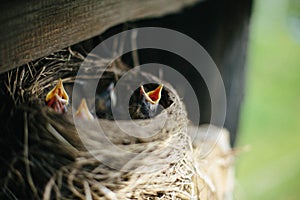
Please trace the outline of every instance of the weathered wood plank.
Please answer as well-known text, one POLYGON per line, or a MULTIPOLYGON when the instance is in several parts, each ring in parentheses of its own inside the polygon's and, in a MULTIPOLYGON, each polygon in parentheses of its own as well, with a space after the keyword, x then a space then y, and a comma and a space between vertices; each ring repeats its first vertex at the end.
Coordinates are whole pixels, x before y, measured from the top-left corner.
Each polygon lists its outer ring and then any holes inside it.
POLYGON ((186 6, 191 5, 198 0, 149 0, 145 1, 135 0, 127 0, 129 1, 117 0, 44 0, 39 1, 31 0, 26 1, 13 1, 2 5, 0 9, 1 13, 0 18, 1 27, 0 32, 1 37, 0 42, 0 73, 12 69, 28 62, 46 55, 104 32, 108 28, 120 23, 133 20, 150 17, 157 17, 180 10, 186 6))

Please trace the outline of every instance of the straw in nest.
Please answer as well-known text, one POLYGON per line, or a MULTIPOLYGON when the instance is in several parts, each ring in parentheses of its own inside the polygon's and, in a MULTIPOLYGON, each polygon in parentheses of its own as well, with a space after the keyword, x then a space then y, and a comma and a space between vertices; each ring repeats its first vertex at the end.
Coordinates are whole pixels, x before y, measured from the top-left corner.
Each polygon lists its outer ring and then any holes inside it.
MULTIPOLYGON (((1 173, 1 199, 107 199, 224 199, 230 197, 232 186, 232 156, 226 137, 227 133, 223 132, 225 139, 221 140, 226 148, 218 148, 209 156, 202 158, 198 156, 202 144, 206 142, 198 138, 193 143, 188 133, 192 126, 189 126, 184 106, 176 92, 168 83, 163 83, 166 87, 163 98, 166 107, 160 114, 151 120, 159 120, 162 115, 167 115, 166 122, 153 137, 143 139, 130 136, 118 128, 117 124, 113 121, 102 119, 97 119, 105 131, 105 137, 98 134, 92 122, 84 122, 84 128, 79 128, 84 137, 78 135, 78 127, 75 127, 73 118, 69 115, 60 115, 45 106, 43 100, 45 94, 53 85, 58 78, 62 78, 65 84, 72 86, 77 71, 83 58, 80 54, 74 52, 69 49, 52 55, 22 68, 6 73, 2 83, 3 92, 7 100, 1 107, 2 127, 6 127, 1 133, 1 165, 3 169, 1 173), (107 138, 115 146, 126 152, 131 152, 138 156, 112 152, 108 144, 102 142, 107 138), (226 183, 220 182, 227 179, 226 183)), ((93 78, 93 71, 103 70, 103 66, 109 64, 107 60, 99 59, 99 62, 92 63, 86 73, 85 77, 77 77, 83 80, 93 78)), ((162 83, 159 79, 149 74, 141 73, 145 80, 155 83, 162 83)), ((128 66, 122 66, 122 68, 110 68, 110 72, 116 77, 121 76, 120 69, 124 69, 128 66)), ((150 120, 134 120, 140 125, 150 124, 150 120)), ((132 132, 144 134, 134 127, 128 127, 132 132)), ((124 65, 119 60, 111 65, 124 65)), ((125 119, 119 123, 128 123, 125 119)))

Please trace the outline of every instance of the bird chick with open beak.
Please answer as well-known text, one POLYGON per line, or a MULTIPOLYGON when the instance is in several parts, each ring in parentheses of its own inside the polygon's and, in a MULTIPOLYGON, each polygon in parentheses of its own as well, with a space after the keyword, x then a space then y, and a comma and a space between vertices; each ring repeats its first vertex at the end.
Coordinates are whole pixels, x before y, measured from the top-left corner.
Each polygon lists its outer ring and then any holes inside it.
POLYGON ((63 86, 62 80, 60 78, 56 86, 47 94, 45 99, 46 105, 54 109, 56 112, 61 113, 66 113, 67 111, 67 106, 69 102, 69 98, 63 86))
POLYGON ((136 111, 132 113, 132 118, 137 119, 139 118, 144 119, 151 118, 155 116, 156 115, 158 106, 161 98, 161 94, 163 87, 163 86, 161 83, 156 89, 146 92, 144 88, 144 86, 140 86, 140 97, 136 111))
POLYGON ((96 94, 95 99, 95 107, 96 113, 98 117, 110 118, 112 114, 111 107, 112 107, 116 106, 117 100, 117 99, 114 88, 114 82, 110 83, 106 90, 99 94, 96 94))
POLYGON ((81 101, 81 102, 77 110, 75 115, 76 115, 77 118, 80 118, 86 120, 93 120, 94 118, 92 114, 90 112, 87 105, 86 100, 84 97, 81 101))

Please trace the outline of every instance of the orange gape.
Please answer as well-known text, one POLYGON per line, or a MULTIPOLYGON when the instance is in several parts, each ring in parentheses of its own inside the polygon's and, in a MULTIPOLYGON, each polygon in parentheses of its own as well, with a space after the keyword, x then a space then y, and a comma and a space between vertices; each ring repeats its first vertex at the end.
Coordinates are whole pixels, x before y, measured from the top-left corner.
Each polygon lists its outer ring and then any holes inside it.
POLYGON ((144 95, 145 99, 150 103, 153 104, 157 104, 161 98, 161 94, 163 87, 162 83, 161 85, 160 85, 155 89, 146 93, 143 86, 141 86, 141 94, 144 95))
POLYGON ((67 107, 69 100, 69 98, 63 86, 62 80, 60 78, 56 86, 47 94, 45 99, 46 105, 52 108, 57 112, 59 113, 63 113, 67 112, 67 107))
POLYGON ((156 89, 151 91, 147 92, 147 94, 153 102, 158 102, 156 101, 160 100, 161 96, 161 92, 163 87, 163 85, 159 85, 156 89))

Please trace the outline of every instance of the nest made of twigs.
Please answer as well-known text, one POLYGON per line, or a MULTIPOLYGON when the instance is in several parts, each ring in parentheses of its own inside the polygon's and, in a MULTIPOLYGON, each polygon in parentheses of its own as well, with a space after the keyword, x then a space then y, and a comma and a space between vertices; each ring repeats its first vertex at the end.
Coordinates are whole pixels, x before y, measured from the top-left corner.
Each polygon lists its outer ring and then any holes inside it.
MULTIPOLYGON (((192 141, 188 133, 188 122, 185 109, 175 90, 168 83, 164 83, 165 87, 162 103, 163 102, 165 109, 153 119, 133 120, 141 127, 152 123, 153 129, 157 131, 155 135, 144 139, 131 136, 119 128, 115 121, 104 119, 96 119, 106 133, 100 136, 92 122, 82 121, 78 123, 84 125, 78 128, 74 123, 74 119, 68 114, 64 115, 58 114, 44 105, 44 97, 58 78, 62 78, 65 84, 72 87, 75 78, 88 79, 93 78, 94 71, 103 70, 110 60, 100 59, 90 64, 85 77, 76 77, 76 73, 84 57, 70 49, 60 52, 3 75, 2 92, 7 99, 1 108, 2 127, 6 127, 1 133, 1 161, 3 168, 1 172, 1 198, 18 199, 175 199, 196 199, 200 198, 213 199, 222 198, 231 191, 222 191, 221 195, 217 192, 226 186, 215 187, 217 178, 209 179, 209 172, 202 169, 203 158, 197 158, 197 150, 202 141, 193 146, 192 141), (155 120, 159 120, 162 115, 167 116, 165 124, 161 127, 155 127, 155 120), (122 150, 118 152, 111 151, 110 145, 112 145, 122 150), (112 143, 107 144, 102 141, 107 140, 112 143)), ((108 77, 118 79, 128 67, 119 60, 109 65, 108 77)), ((139 75, 143 76, 145 80, 155 83, 163 82, 152 75, 141 72, 139 75)), ((223 159, 231 157, 230 150, 226 149, 214 156, 223 159)), ((131 131, 141 135, 145 134, 135 127, 128 126, 131 131)), ((128 124, 127 119, 119 119, 119 123, 128 124)), ((229 169, 231 165, 227 165, 221 169, 229 169)), ((226 170, 224 179, 228 179, 226 170)))

